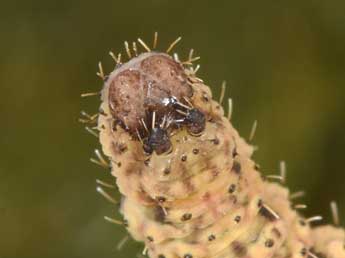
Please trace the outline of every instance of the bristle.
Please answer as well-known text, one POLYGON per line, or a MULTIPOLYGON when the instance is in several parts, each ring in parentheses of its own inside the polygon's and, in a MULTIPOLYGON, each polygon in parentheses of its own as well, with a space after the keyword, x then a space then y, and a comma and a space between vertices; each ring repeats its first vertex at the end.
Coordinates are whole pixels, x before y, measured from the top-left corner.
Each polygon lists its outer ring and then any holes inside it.
POLYGON ((147 52, 151 52, 151 50, 147 45, 142 39, 139 38, 137 39, 138 41, 143 47, 147 52))
POLYGON ((221 87, 221 93, 219 99, 219 104, 222 105, 225 94, 226 88, 226 81, 223 81, 221 87))
POLYGON ((128 57, 128 58, 132 58, 132 55, 130 50, 129 45, 127 41, 124 42, 126 52, 128 57))
POLYGON ((249 139, 249 142, 253 141, 256 131, 257 127, 257 121, 256 119, 253 123, 250 133, 249 137, 248 141, 249 139))
POLYGON ((178 37, 177 39, 170 44, 166 51, 166 53, 169 53, 176 45, 182 38, 183 37, 178 37))
POLYGON ((335 201, 332 201, 330 204, 332 216, 334 225, 338 226, 340 222, 339 217, 338 209, 337 204, 335 201))
POLYGON ((105 77, 103 69, 102 64, 100 61, 98 64, 99 72, 96 73, 98 77, 99 76, 104 82, 105 77))
POLYGON ((156 49, 158 40, 158 32, 155 32, 154 35, 153 45, 153 49, 156 49))
POLYGON ((99 193, 106 199, 110 202, 114 204, 118 204, 118 201, 117 201, 106 192, 104 191, 102 187, 98 186, 96 189, 98 193, 99 193))

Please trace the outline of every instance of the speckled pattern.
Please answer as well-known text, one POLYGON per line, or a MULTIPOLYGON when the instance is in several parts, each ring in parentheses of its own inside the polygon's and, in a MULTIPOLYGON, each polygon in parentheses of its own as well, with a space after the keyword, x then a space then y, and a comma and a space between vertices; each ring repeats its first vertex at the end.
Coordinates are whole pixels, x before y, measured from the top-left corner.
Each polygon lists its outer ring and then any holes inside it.
POLYGON ((210 88, 177 61, 164 53, 148 52, 134 58, 112 72, 105 83, 102 93, 101 115, 99 116, 98 125, 103 152, 111 161, 112 172, 120 192, 123 196, 120 211, 128 224, 127 229, 134 239, 145 243, 150 258, 197 258, 206 257, 229 258, 314 258, 345 258, 344 240, 344 230, 329 226, 318 227, 314 229, 291 206, 288 189, 278 184, 263 180, 255 163, 251 158, 253 147, 246 143, 225 117, 222 107, 212 99, 210 88), (164 143, 160 143, 156 136, 164 135, 164 143), (195 117, 191 110, 199 112, 195 117), (159 127, 163 130, 158 134, 159 127))

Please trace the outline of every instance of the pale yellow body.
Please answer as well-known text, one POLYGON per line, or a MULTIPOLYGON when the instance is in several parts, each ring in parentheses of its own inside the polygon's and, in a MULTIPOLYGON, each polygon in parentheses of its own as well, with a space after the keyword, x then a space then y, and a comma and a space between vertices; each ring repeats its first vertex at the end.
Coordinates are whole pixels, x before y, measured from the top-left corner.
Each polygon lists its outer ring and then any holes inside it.
MULTIPOLYGON (((344 231, 329 226, 311 230, 307 222, 303 225, 303 220, 291 207, 288 190, 280 185, 263 180, 251 158, 253 148, 244 141, 223 114, 223 109, 217 102, 213 101, 210 89, 199 80, 189 73, 189 78, 193 91, 193 96, 189 100, 193 106, 203 111, 209 119, 201 136, 192 136, 183 128, 174 131, 171 137, 172 149, 170 153, 159 155, 153 154, 149 156, 143 153, 141 142, 119 126, 114 127, 108 101, 108 93, 109 83, 106 83, 102 94, 101 108, 106 115, 100 115, 98 123, 103 151, 111 160, 112 172, 123 198, 120 211, 128 222, 128 230, 135 240, 144 242, 148 250, 148 255, 153 258, 172 258, 183 257, 204 258, 208 257, 227 258, 237 258, 241 257, 252 258, 293 258, 312 257, 310 252, 322 253, 328 258, 345 258, 344 241, 344 231), (119 151, 116 146, 125 146, 125 150, 119 151), (230 192, 228 188, 232 185, 236 186, 230 192), (158 200, 164 196, 164 203, 158 200), (262 210, 266 210, 266 214, 262 214, 262 210), (183 155, 186 159, 182 160, 183 155)), ((114 74, 110 74, 110 81, 114 74)))

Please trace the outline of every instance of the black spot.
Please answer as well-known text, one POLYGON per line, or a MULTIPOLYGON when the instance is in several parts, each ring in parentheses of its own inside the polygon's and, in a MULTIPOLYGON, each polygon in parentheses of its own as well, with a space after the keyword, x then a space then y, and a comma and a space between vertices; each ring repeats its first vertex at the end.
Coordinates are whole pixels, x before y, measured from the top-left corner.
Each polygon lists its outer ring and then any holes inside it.
POLYGON ((165 175, 169 175, 171 171, 170 168, 165 168, 163 172, 164 174, 165 175))
POLYGON ((209 98, 205 92, 202 96, 203 101, 208 102, 209 100, 209 98))
POLYGON ((99 114, 104 116, 108 116, 107 115, 103 109, 101 108, 99 108, 99 114))
POLYGON ((190 213, 186 213, 182 215, 184 216, 181 217, 181 221, 187 221, 191 219, 192 218, 192 214, 190 213))
POLYGON ((267 241, 266 239, 265 246, 269 248, 270 248, 274 246, 274 241, 272 239, 268 239, 267 241))
POLYGON ((235 184, 231 184, 229 187, 228 191, 230 194, 234 193, 236 189, 236 185, 235 184))
POLYGON ((121 122, 118 120, 113 120, 111 125, 111 129, 113 132, 117 131, 117 125, 121 125, 121 122))
POLYGON ((123 223, 124 226, 127 227, 129 226, 129 224, 127 220, 124 220, 123 223))
POLYGON ((193 154, 197 155, 199 152, 199 150, 197 149, 193 149, 193 154))
POLYGON ((237 174, 240 174, 241 172, 241 165, 238 161, 234 161, 233 165, 232 170, 233 171, 237 174))
POLYGON ((185 253, 184 258, 192 258, 194 257, 190 254, 186 254, 185 253))
POLYGON ((257 207, 262 207, 263 203, 264 202, 260 199, 259 198, 257 205, 259 206, 257 207))
POLYGON ((238 223, 241 221, 241 216, 237 215, 234 220, 237 224, 238 223))
POLYGON ((149 236, 147 236, 148 241, 153 242, 154 241, 153 237, 149 236))
POLYGON ((234 252, 237 257, 242 257, 246 255, 247 254, 247 250, 246 246, 241 243, 238 241, 233 241, 231 244, 232 251, 234 252))
POLYGON ((212 141, 214 145, 218 145, 220 142, 218 138, 214 138, 212 141))
POLYGON ((187 159, 187 154, 186 156, 185 154, 181 156, 181 161, 185 162, 187 159))
POLYGON ((145 160, 144 163, 147 167, 148 166, 150 162, 150 159, 149 158, 145 160))
POLYGON ((208 236, 208 240, 211 241, 215 240, 216 239, 215 235, 212 234, 208 236))
POLYGON ((166 257, 162 254, 160 254, 159 253, 158 258, 164 258, 166 257))
POLYGON ((234 148, 232 153, 232 157, 235 158, 238 154, 237 150, 238 149, 234 148))

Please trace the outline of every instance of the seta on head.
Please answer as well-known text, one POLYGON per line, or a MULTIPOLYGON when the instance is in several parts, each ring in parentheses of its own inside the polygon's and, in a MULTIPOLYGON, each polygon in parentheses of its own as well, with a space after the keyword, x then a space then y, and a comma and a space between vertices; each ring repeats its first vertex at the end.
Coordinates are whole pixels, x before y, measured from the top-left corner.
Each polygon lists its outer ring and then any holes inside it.
POLYGON ((164 53, 152 52, 147 52, 133 58, 126 63, 118 67, 112 72, 107 80, 106 85, 108 89, 108 97, 110 112, 115 121, 131 134, 135 137, 142 141, 145 153, 150 154, 154 152, 159 155, 170 151, 172 147, 169 135, 172 130, 178 129, 183 127, 192 135, 197 136, 201 134, 205 127, 206 120, 204 114, 199 110, 193 107, 189 100, 193 95, 193 90, 188 81, 188 77, 182 64, 176 61, 170 56, 164 53))

